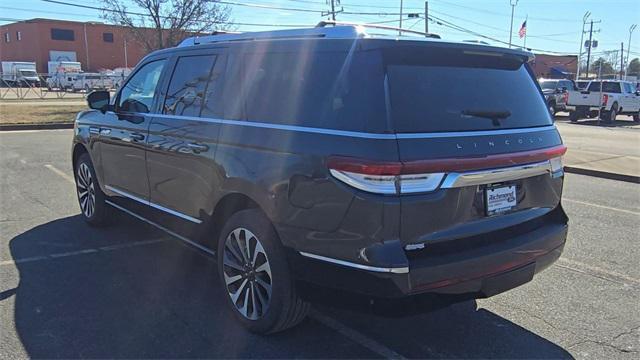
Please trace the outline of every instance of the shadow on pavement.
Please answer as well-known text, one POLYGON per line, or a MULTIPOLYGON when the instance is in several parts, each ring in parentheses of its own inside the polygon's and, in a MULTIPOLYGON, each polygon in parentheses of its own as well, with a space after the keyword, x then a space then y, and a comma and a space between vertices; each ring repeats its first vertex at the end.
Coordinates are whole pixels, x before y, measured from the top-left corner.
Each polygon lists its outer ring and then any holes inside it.
POLYGON ((571 123, 569 117, 567 116, 556 115, 555 120, 557 122, 563 122, 576 125, 590 126, 599 127, 609 127, 616 128, 614 127, 631 128, 640 128, 640 123, 635 122, 632 120, 616 120, 612 123, 608 123, 604 121, 600 121, 596 118, 582 119, 575 123, 571 123))
MULTIPOLYGON (((94 229, 85 225, 80 216, 72 216, 40 225, 13 238, 10 243, 11 253, 19 271, 19 286, 6 292, 4 299, 15 295, 14 326, 3 324, 3 332, 15 328, 17 340, 31 358, 266 358, 370 358, 379 356, 334 330, 308 318, 295 329, 267 337, 253 335, 241 329, 225 307, 223 289, 218 285, 214 261, 142 224, 128 217, 119 216, 118 225, 105 229, 94 229), (162 238, 168 241, 128 247, 107 246, 162 238), (78 252, 84 249, 97 249, 93 252, 78 252), (74 254, 54 257, 49 254, 74 254), (32 261, 18 261, 28 258, 32 261)), ((367 335, 407 357, 522 358, 566 358, 570 356, 565 350, 551 342, 489 311, 477 309, 471 301, 410 318, 389 319, 331 309, 329 315, 367 335)))

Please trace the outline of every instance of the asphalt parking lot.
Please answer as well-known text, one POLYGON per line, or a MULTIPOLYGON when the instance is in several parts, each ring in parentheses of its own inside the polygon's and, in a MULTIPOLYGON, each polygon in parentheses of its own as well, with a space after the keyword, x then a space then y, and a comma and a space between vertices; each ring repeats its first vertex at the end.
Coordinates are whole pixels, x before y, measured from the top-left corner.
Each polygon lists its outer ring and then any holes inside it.
POLYGON ((428 358, 596 358, 637 359, 640 348, 640 234, 640 185, 571 174, 567 174, 563 204, 570 217, 570 233, 564 254, 558 262, 524 286, 490 299, 462 303, 417 316, 393 319, 316 306, 311 316, 297 328, 269 337, 254 336, 238 326, 224 307, 222 290, 216 283, 214 259, 139 221, 121 214, 115 226, 101 230, 87 227, 81 219, 75 197, 69 155, 72 130, 0 132, 0 358, 210 358, 214 357, 323 358, 374 358, 387 357, 428 358))

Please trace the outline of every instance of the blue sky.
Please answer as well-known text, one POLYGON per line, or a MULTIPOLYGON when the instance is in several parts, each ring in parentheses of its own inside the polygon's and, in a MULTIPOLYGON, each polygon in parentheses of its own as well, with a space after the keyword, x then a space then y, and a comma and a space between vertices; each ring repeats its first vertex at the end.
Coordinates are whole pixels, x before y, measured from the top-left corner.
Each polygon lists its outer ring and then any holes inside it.
MULTIPOLYGON (((593 35, 600 43, 595 56, 605 51, 620 49, 620 42, 624 42, 626 52, 630 26, 634 23, 640 24, 640 0, 519 0, 515 10, 513 43, 522 46, 522 39, 518 38, 517 32, 524 19, 528 17, 528 27, 527 47, 561 53, 578 53, 582 18, 586 11, 591 11, 591 19, 602 21, 593 27, 601 31, 593 35)), ((508 41, 511 7, 508 0, 429 0, 430 15, 480 34, 502 41, 508 41)), ((264 5, 264 8, 235 5, 230 5, 232 19, 239 23, 314 24, 325 18, 318 12, 302 12, 294 9, 323 11, 328 9, 325 0, 227 0, 236 3, 264 5), (274 7, 289 8, 290 10, 275 9, 274 7)), ((98 11, 44 2, 40 0, 0 0, 0 19, 25 19, 40 17, 85 21, 100 20, 98 11)), ((352 13, 373 12, 378 15, 340 14, 336 17, 341 21, 372 22, 391 21, 387 25, 398 26, 398 15, 389 15, 399 12, 400 0, 341 0, 344 11, 352 13)), ((481 39, 477 36, 462 32, 440 24, 429 22, 430 31, 440 34, 443 38, 457 40, 481 39)), ((424 13, 424 0, 404 0, 404 12, 424 13)), ((631 41, 631 57, 640 57, 640 25, 631 41)), ((424 19, 405 19, 402 27, 424 30, 424 19)), ((100 6, 100 0, 59 0, 71 3, 100 6)), ((253 30, 274 29, 258 26, 244 26, 238 26, 239 30, 253 30)), ((491 43, 500 44, 499 42, 483 39, 491 43)), ((1 20, 0 24, 9 22, 1 20)))

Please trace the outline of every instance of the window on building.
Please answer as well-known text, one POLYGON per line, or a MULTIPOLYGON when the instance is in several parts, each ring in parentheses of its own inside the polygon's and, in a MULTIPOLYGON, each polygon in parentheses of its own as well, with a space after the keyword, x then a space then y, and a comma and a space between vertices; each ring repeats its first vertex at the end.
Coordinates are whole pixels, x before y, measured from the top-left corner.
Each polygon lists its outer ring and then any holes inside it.
POLYGON ((212 68, 215 62, 216 56, 212 55, 204 56, 192 56, 180 57, 177 63, 170 82, 164 106, 163 113, 172 115, 195 116, 199 116, 202 106, 203 100, 212 68))
POLYGON ((113 43, 114 41, 114 37, 113 33, 103 33, 103 40, 104 42, 113 43))
POLYGON ((60 29, 52 28, 51 31, 51 39, 54 40, 74 41, 75 39, 75 35, 73 30, 67 29, 60 29))
POLYGON ((6 33, 5 32, 4 37, 5 42, 8 42, 6 43, 10 42, 10 33, 6 33))
POLYGON ((16 33, 16 37, 17 41, 21 41, 22 40, 21 33, 22 32, 18 31, 16 33))

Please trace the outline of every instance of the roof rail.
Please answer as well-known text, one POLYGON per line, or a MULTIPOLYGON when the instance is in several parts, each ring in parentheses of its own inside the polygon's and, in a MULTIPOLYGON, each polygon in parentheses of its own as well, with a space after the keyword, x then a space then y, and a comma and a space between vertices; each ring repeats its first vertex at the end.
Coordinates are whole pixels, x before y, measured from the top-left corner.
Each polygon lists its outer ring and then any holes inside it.
POLYGON ((353 39, 364 35, 355 25, 348 25, 346 26, 336 26, 332 28, 315 27, 295 29, 237 33, 229 33, 215 34, 204 36, 191 37, 184 40, 177 46, 180 47, 211 43, 235 41, 243 41, 265 39, 288 39, 311 38, 343 38, 353 39))
POLYGON ((323 28, 329 25, 338 26, 350 26, 368 28, 387 30, 391 30, 408 33, 416 34, 431 38, 435 38, 440 39, 441 37, 437 34, 422 32, 414 30, 409 29, 405 29, 383 25, 363 23, 359 23, 343 22, 329 20, 325 20, 318 23, 315 27, 323 28))

